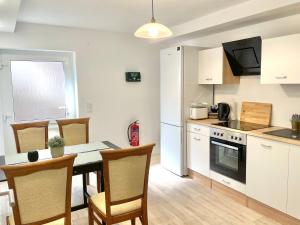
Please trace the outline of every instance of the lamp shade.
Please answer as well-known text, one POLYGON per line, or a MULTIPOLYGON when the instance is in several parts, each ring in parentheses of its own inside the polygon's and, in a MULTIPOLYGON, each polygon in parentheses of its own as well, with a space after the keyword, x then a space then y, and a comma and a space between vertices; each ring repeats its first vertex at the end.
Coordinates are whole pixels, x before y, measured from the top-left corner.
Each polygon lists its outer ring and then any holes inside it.
POLYGON ((164 38, 171 36, 173 34, 171 30, 162 24, 154 22, 151 22, 144 25, 137 29, 134 35, 137 37, 142 38, 147 38, 151 39, 164 38))

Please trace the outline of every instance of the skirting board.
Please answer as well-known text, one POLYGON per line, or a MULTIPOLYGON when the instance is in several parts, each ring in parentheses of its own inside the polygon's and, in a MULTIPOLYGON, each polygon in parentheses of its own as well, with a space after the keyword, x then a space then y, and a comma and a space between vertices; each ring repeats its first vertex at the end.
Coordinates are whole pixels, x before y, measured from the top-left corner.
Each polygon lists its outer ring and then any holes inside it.
POLYGON ((188 176, 194 179, 201 184, 210 188, 212 187, 212 180, 209 178, 192 170, 190 169, 188 169, 188 176))
POLYGON ((188 175, 200 183, 213 189, 214 190, 219 192, 239 203, 247 207, 256 211, 261 214, 266 216, 284 225, 300 225, 300 220, 297 219, 277 210, 264 204, 245 195, 226 186, 222 184, 196 172, 190 169, 188 169, 188 175))

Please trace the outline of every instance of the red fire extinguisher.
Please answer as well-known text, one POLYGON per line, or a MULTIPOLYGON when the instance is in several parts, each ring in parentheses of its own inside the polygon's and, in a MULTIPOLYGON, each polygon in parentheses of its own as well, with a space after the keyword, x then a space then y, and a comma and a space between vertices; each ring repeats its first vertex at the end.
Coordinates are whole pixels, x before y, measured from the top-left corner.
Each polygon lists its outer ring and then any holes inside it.
POLYGON ((127 133, 129 142, 131 146, 139 146, 139 125, 138 121, 139 120, 135 121, 128 126, 128 128, 127 133))

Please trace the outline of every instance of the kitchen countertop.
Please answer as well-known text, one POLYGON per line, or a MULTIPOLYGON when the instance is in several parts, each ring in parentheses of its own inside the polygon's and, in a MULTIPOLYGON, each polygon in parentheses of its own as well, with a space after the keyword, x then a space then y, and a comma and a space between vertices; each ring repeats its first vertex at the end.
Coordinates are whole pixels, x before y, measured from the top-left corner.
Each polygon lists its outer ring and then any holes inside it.
MULTIPOLYGON (((275 127, 271 127, 257 130, 247 131, 238 131, 238 132, 253 136, 271 140, 285 143, 289 144, 296 145, 300 146, 300 141, 276 136, 265 134, 263 133, 266 132, 282 129, 286 129, 283 127, 279 127, 273 126, 275 127)), ((188 119, 187 122, 190 123, 202 125, 216 128, 220 128, 226 130, 234 131, 236 132, 237 130, 229 128, 213 125, 219 122, 223 122, 216 119, 210 119, 196 120, 188 119)))

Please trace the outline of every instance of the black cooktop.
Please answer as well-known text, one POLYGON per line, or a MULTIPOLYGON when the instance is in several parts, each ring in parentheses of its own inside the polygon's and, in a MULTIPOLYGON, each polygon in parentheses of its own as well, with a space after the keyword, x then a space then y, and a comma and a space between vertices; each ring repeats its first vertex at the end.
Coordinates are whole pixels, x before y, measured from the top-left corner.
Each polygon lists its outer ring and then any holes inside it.
POLYGON ((238 130, 244 131, 248 131, 262 129, 270 127, 271 126, 260 124, 252 123, 236 120, 229 120, 229 121, 217 123, 213 125, 224 127, 225 127, 238 130))
POLYGON ((273 131, 265 132, 263 133, 266 134, 280 137, 296 140, 300 140, 300 131, 294 131, 291 129, 282 129, 273 131))

